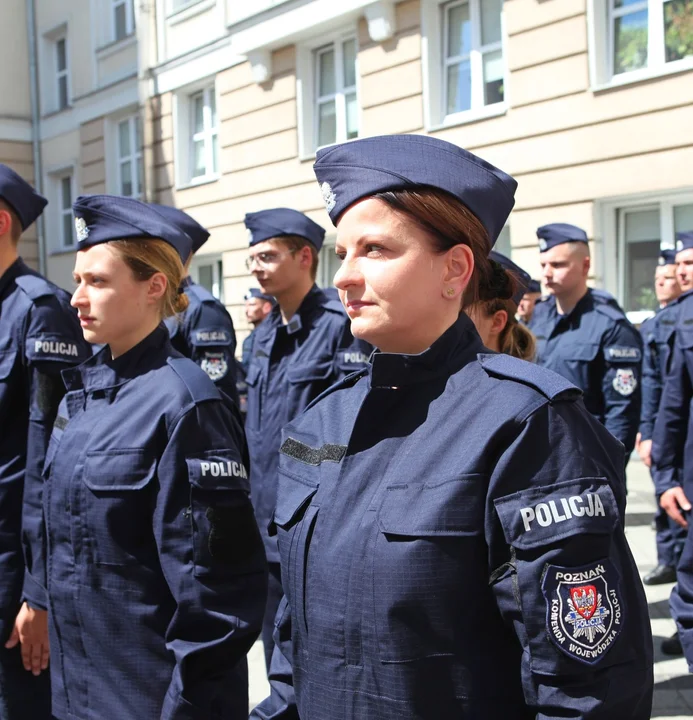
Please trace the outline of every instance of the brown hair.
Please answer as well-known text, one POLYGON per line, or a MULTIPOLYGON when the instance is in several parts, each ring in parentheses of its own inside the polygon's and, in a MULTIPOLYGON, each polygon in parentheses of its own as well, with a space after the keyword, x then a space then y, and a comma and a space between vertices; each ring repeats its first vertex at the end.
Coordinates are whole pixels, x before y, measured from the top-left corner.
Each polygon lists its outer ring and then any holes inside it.
POLYGON ((15 246, 19 243, 23 230, 19 218, 10 204, 0 198, 0 210, 4 210, 9 213, 11 220, 11 231, 10 236, 12 241, 15 246))
POLYGON ((176 250, 169 244, 162 240, 148 238, 136 240, 119 240, 111 243, 112 247, 129 267, 138 281, 147 281, 157 272, 163 273, 167 280, 167 288, 162 300, 161 313, 163 319, 184 311, 188 305, 188 297, 183 293, 178 291, 186 273, 180 258, 176 250))
POLYGON ((525 360, 533 360, 536 350, 536 343, 533 333, 526 327, 515 319, 517 308, 512 298, 497 298, 478 303, 479 310, 489 317, 502 310, 506 312, 508 319, 505 326, 499 335, 499 346, 502 353, 525 360))
POLYGON ((474 271, 463 296, 462 307, 495 297, 487 293, 492 284, 494 270, 488 255, 490 245, 487 231, 479 220, 469 209, 453 196, 444 191, 434 188, 422 188, 416 190, 406 189, 382 192, 372 196, 385 202, 394 210, 407 215, 432 237, 435 252, 443 254, 456 245, 462 244, 468 246, 472 251, 474 259, 474 271))
POLYGON ((312 280, 316 280, 319 259, 317 250, 314 245, 305 238, 294 235, 287 235, 273 238, 272 241, 281 243, 289 250, 296 252, 306 247, 310 247, 312 262, 310 272, 312 280))

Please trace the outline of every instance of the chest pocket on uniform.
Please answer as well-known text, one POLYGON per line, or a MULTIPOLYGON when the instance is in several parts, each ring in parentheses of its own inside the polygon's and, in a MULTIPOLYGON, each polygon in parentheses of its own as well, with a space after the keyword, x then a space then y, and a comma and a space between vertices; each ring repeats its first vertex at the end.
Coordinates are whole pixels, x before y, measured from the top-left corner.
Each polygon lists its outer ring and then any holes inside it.
POLYGON ((329 378, 333 371, 333 367, 334 363, 332 359, 326 359, 319 362, 314 362, 298 365, 291 367, 287 370, 287 377, 289 381, 296 384, 323 381, 329 378))
POLYGON ((150 457, 146 451, 141 449, 118 449, 109 451, 95 451, 87 454, 83 479, 85 490, 82 494, 80 511, 94 563, 98 565, 111 565, 118 566, 144 564, 157 552, 154 542, 152 520, 154 496, 149 486, 156 474, 156 460, 150 457))
POLYGON ((403 663, 436 656, 453 655, 465 647, 473 647, 478 640, 472 636, 470 618, 475 617, 477 608, 488 607, 486 554, 484 535, 484 501, 487 481, 483 476, 469 475, 437 483, 392 485, 386 488, 385 496, 378 512, 378 530, 374 554, 373 591, 376 628, 381 661, 385 663, 403 663))

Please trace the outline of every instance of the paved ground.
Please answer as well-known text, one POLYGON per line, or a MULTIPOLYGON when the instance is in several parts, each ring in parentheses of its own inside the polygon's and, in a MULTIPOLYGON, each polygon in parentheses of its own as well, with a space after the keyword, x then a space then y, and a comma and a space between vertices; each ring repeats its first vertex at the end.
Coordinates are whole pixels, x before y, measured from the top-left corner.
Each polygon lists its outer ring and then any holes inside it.
MULTIPOLYGON (((674 633, 674 622, 669 618, 668 601, 671 585, 646 588, 655 646, 655 695, 652 719, 666 718, 670 720, 690 720, 693 715, 693 675, 688 674, 687 666, 683 658, 668 658, 659 651, 660 641, 674 633)), ((655 566, 656 559, 654 533, 650 526, 655 508, 649 471, 638 461, 631 461, 628 470, 629 495, 626 533, 642 574, 646 573, 655 566)), ((269 690, 265 675, 264 657, 261 644, 257 642, 249 657, 250 669, 250 700, 252 706, 268 695, 269 690)))

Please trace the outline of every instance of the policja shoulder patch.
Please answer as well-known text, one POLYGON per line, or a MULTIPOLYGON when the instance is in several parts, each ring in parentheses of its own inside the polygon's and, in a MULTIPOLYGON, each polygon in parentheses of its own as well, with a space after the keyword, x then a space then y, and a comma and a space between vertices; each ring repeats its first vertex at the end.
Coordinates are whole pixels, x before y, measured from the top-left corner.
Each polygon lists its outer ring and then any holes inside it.
POLYGON ((570 657, 588 665, 597 664, 611 647, 621 632, 624 616, 618 573, 613 565, 607 558, 585 566, 571 569, 547 564, 542 581, 542 589, 547 605, 547 631, 550 638, 559 649, 570 657))

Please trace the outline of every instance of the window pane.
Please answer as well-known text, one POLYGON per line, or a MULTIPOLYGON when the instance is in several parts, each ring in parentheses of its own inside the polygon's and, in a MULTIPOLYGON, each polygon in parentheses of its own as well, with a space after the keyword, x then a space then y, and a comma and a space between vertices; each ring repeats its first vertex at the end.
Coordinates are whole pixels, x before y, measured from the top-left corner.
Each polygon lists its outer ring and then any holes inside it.
POLYGON ((614 75, 646 67, 648 58, 648 10, 642 10, 614 19, 614 75))
POLYGON ((344 87, 346 88, 351 87, 356 85, 356 43, 355 39, 346 41, 343 45, 344 79, 344 87))
POLYGON ((58 82, 59 104, 59 108, 62 109, 66 108, 68 104, 68 97, 67 76, 63 75, 63 76, 59 78, 58 82))
POLYGON ((192 173, 192 177, 204 176, 206 172, 205 153, 204 140, 198 140, 193 143, 192 173))
POLYGON ((625 215, 626 258, 626 311, 649 310, 654 310, 658 307, 654 293, 653 280, 660 248, 660 214, 658 209, 628 211, 625 215))
POLYGON ((506 224, 501 231, 494 245, 493 249, 498 252, 508 257, 511 257, 511 251, 510 228, 506 224))
POLYGON ((665 42, 666 62, 678 60, 688 56, 693 56, 693 5, 690 0, 671 0, 664 5, 664 24, 665 42))
POLYGON ((70 213, 66 213, 62 215, 62 222, 63 242, 64 246, 72 246, 74 243, 73 230, 74 226, 72 214, 70 213))
POLYGON ((675 232, 684 232, 693 231, 693 204, 686 205, 674 206, 674 228, 675 232))
POLYGON ((196 133, 203 131, 204 127, 204 97, 203 92, 193 97, 192 101, 193 109, 193 132, 196 133))
POLYGON ((141 158, 140 158, 137 164, 137 195, 141 196, 143 192, 143 175, 144 177, 143 162, 141 158))
POLYGON ((334 101, 329 101, 319 105, 318 112, 318 146, 327 145, 336 142, 336 110, 334 101))
POLYGON ((58 72, 66 70, 67 65, 66 60, 66 39, 61 39, 56 42, 57 56, 57 68, 58 72))
POLYGON ((125 38, 127 35, 126 6, 124 2, 122 4, 115 6, 114 11, 115 39, 116 41, 125 38))
POLYGON ((133 196, 132 171, 132 165, 130 161, 128 161, 121 164, 121 195, 129 197, 133 196))
POLYGON ((345 96, 346 108, 346 125, 347 139, 352 139, 358 137, 358 105, 356 93, 352 93, 345 96))
POLYGON ((644 0, 614 0, 614 7, 617 9, 624 7, 633 6, 633 5, 642 4, 644 0))
POLYGON ((213 265, 202 265, 198 267, 198 281, 200 285, 201 285, 210 292, 214 291, 213 290, 213 265))
POLYGON ((318 55, 319 91, 319 96, 322 96, 334 94, 336 90, 335 75, 335 54, 333 49, 322 52, 318 55))
POLYGON ((501 41, 501 22, 502 0, 481 0, 481 31, 482 45, 499 42, 501 41))
POLYGON ((502 50, 490 53, 484 53, 483 58, 484 86, 484 103, 487 105, 503 101, 504 95, 503 60, 502 50))
POLYGON ((119 157, 122 158, 127 157, 131 155, 130 138, 130 124, 128 120, 126 120, 119 123, 118 127, 119 145, 119 157))
POLYGON ((217 119, 217 113, 215 92, 213 88, 207 92, 210 110, 211 124, 212 127, 217 127, 218 122, 217 119))
POLYGON ((135 120, 135 144, 136 142, 135 152, 140 152, 142 147, 141 132, 141 121, 138 116, 135 120))
POLYGON ((449 67, 447 73, 447 108, 446 113, 451 114, 471 109, 471 75, 469 61, 465 62, 449 67))
POLYGON ((218 171, 218 137, 216 134, 211 137, 212 149, 212 172, 216 174, 218 171))
POLYGON ((447 57, 450 58, 468 54, 471 49, 471 26, 469 10, 469 5, 466 3, 448 9, 448 48, 447 57))
POLYGON ((69 176, 61 179, 61 205, 62 209, 71 211, 72 206, 71 187, 71 179, 69 176))

